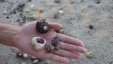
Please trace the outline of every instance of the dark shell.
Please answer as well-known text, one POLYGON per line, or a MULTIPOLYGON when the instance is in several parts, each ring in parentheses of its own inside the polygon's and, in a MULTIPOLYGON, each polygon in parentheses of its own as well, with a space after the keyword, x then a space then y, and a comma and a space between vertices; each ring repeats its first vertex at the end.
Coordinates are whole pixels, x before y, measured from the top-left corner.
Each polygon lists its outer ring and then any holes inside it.
POLYGON ((59 41, 60 41, 58 37, 54 37, 52 41, 51 40, 51 44, 46 44, 44 47, 44 49, 48 52, 52 52, 56 50, 59 50, 60 48, 60 46, 59 41))
POLYGON ((59 45, 59 41, 61 41, 57 38, 59 37, 54 37, 52 41, 52 45, 55 47, 57 47, 59 45))
POLYGON ((57 47, 54 47, 54 50, 59 50, 60 49, 60 45, 57 45, 57 47))
POLYGON ((43 20, 37 21, 36 25, 36 29, 38 33, 42 34, 46 33, 50 30, 50 26, 45 20, 44 18, 43 20))

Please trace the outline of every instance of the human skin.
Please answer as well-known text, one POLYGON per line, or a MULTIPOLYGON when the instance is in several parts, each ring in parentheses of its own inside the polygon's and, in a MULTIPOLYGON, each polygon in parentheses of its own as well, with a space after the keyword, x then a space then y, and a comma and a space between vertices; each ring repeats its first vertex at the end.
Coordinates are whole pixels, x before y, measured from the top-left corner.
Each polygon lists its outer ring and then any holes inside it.
POLYGON ((21 27, 8 24, 4 24, 0 23, 0 43, 11 46, 15 47, 19 49, 23 52, 28 54, 31 55, 35 56, 39 58, 46 59, 59 62, 66 64, 70 63, 69 62, 69 59, 76 59, 80 58, 80 53, 85 53, 87 51, 85 47, 84 46, 83 42, 80 40, 72 37, 57 33, 54 31, 52 30, 56 30, 61 28, 61 24, 51 22, 47 22, 50 24, 51 28, 52 29, 48 30, 50 31, 44 34, 41 34, 37 33, 37 32, 35 28, 36 24, 36 21, 32 21, 34 22, 27 23, 21 27), (60 40, 60 49, 56 51, 49 53, 47 52, 43 49, 39 51, 34 50, 31 45, 32 40, 30 40, 34 37, 41 37, 47 40, 47 43, 50 43, 53 38, 57 36, 60 40))

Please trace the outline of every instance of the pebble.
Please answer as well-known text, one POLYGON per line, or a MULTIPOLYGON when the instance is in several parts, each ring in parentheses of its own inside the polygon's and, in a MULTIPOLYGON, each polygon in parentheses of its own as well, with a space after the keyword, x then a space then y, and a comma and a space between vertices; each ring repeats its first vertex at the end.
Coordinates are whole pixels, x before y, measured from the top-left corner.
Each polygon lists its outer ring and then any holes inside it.
POLYGON ((55 19, 59 18, 61 16, 57 13, 55 13, 53 17, 55 19))
POLYGON ((98 5, 101 1, 99 0, 95 0, 95 1, 98 5))
POLYGON ((21 64, 28 64, 26 62, 22 62, 21 64))
POLYGON ((62 1, 60 0, 54 0, 55 3, 60 3, 62 1))
POLYGON ((108 64, 113 64, 113 61, 112 61, 108 64))
POLYGON ((110 43, 113 43, 113 38, 110 38, 110 43))
POLYGON ((9 16, 5 17, 8 19, 9 19, 9 16))
POLYGON ((39 11, 39 13, 43 13, 44 12, 41 8, 39 11))
POLYGON ((60 10, 58 11, 60 15, 63 15, 64 11, 62 10, 60 10))
POLYGON ((16 53, 16 57, 23 57, 23 54, 21 52, 17 52, 19 53, 16 53))
POLYGON ((16 9, 17 10, 20 12, 22 12, 25 6, 25 4, 19 4, 16 9))
POLYGON ((93 29, 95 27, 93 25, 89 25, 89 29, 93 29))
POLYGON ((7 11, 3 11, 3 14, 7 14, 8 12, 7 11))
POLYGON ((5 2, 5 0, 0 0, 0 4, 1 3, 5 2))
POLYGON ((35 6, 33 3, 32 5, 30 5, 31 8, 35 6))
POLYGON ((28 0, 28 2, 31 2, 33 0, 28 0))

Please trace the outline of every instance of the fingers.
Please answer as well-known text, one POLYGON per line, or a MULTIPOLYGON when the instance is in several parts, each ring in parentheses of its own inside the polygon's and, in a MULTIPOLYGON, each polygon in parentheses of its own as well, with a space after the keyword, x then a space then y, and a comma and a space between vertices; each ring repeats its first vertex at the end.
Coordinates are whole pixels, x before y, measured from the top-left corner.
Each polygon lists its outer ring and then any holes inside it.
POLYGON ((69 62, 69 59, 68 59, 65 57, 60 56, 52 53, 48 53, 48 54, 43 55, 44 58, 50 60, 60 62, 66 64, 70 63, 69 62))
POLYGON ((70 44, 73 44, 84 47, 84 45, 82 41, 78 39, 68 36, 61 34, 57 33, 58 38, 62 41, 70 44))
POLYGON ((85 53, 87 50, 83 47, 70 44, 62 42, 60 42, 60 47, 65 50, 78 52, 81 53, 85 53))
POLYGON ((52 53, 48 53, 44 50, 40 50, 42 51, 37 51, 39 52, 35 51, 33 52, 32 50, 32 54, 30 54, 39 58, 46 59, 53 61, 60 62, 66 64, 70 63, 69 62, 69 59, 65 57, 60 56, 52 53))
POLYGON ((48 22, 50 25, 52 29, 56 30, 61 28, 63 26, 61 24, 52 22, 48 22))
POLYGON ((59 50, 58 50, 54 52, 52 52, 56 54, 64 57, 77 59, 80 58, 80 54, 78 53, 74 53, 61 49, 59 50))

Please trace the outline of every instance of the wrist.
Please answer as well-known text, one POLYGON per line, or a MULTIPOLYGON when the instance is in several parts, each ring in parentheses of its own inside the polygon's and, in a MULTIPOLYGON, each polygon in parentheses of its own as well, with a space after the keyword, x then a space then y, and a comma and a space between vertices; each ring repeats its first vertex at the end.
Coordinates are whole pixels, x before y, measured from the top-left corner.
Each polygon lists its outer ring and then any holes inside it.
POLYGON ((11 46, 18 48, 18 37, 19 37, 17 33, 16 36, 15 34, 12 40, 13 45, 11 46))
POLYGON ((12 40, 13 44, 13 47, 19 48, 19 41, 21 41, 20 36, 21 38, 20 34, 20 30, 19 32, 15 34, 12 40))
POLYGON ((15 46, 16 43, 14 41, 15 37, 20 31, 20 27, 8 24, 0 24, 0 42, 3 44, 12 46, 16 47, 15 46))

